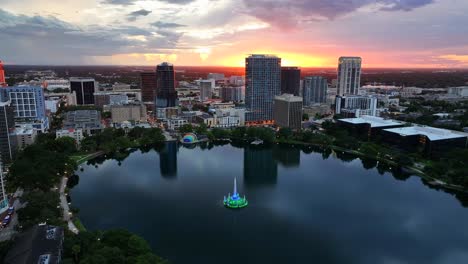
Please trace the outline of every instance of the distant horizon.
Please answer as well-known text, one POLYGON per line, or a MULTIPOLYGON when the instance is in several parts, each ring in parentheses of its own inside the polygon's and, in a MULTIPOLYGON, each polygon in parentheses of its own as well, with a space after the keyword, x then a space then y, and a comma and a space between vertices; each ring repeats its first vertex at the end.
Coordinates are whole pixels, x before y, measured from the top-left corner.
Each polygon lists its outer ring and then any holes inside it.
MULTIPOLYGON (((42 67, 156 67, 157 64, 153 65, 130 65, 108 64, 2 64, 6 67, 14 66, 17 67, 35 67, 33 66, 42 67)), ((405 68, 407 67, 370 67, 362 66, 362 69, 373 70, 435 70, 446 71, 451 70, 464 71, 468 71, 468 66, 466 67, 445 68, 441 67, 437 68, 425 67, 405 68)), ((246 68, 243 66, 236 66, 214 65, 202 65, 198 66, 192 65, 178 65, 171 61, 175 68, 232 68, 239 69, 246 68)), ((298 67, 302 69, 329 69, 336 70, 337 67, 326 66, 322 67, 316 66, 310 66, 290 65, 286 66, 282 64, 282 67, 298 67)))

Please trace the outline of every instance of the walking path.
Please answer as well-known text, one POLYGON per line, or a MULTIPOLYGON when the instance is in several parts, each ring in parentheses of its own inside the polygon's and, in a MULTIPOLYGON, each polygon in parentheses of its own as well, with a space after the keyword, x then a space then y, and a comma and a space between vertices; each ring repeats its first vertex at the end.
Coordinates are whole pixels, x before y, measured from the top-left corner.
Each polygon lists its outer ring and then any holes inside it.
POLYGON ((67 177, 63 177, 61 182, 60 191, 60 200, 61 206, 63 209, 63 219, 68 222, 68 229, 72 232, 76 234, 80 233, 79 232, 74 223, 72 222, 71 217, 72 216, 69 207, 66 197, 65 193, 65 189, 67 184, 68 179, 67 177))

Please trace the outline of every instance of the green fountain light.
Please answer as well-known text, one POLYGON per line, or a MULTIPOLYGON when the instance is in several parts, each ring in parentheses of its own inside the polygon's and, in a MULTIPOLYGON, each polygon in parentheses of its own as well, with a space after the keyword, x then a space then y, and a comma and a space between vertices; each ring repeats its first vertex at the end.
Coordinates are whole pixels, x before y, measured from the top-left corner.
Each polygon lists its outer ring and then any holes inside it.
POLYGON ((223 201, 224 205, 228 208, 237 209, 245 207, 248 205, 248 202, 244 194, 244 197, 240 197, 240 196, 237 192, 237 188, 236 177, 234 180, 234 189, 232 197, 229 192, 227 199, 225 195, 223 201))

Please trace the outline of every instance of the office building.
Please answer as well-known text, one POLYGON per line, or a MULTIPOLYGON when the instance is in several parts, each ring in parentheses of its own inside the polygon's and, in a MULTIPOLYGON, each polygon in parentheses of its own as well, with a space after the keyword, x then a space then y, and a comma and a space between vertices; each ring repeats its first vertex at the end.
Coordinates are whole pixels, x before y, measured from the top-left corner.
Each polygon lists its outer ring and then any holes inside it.
POLYGON ((70 90, 70 81, 65 79, 43 79, 42 84, 43 88, 50 91, 53 91, 57 89, 68 90, 70 90))
POLYGON ((200 101, 203 101, 201 102, 208 100, 212 98, 214 87, 215 89, 215 80, 213 79, 209 79, 207 80, 200 80, 200 101))
POLYGON ((315 104, 322 104, 327 102, 327 90, 328 86, 326 78, 319 76, 311 76, 309 77, 305 77, 304 81, 303 96, 303 102, 304 106, 311 106, 315 104))
POLYGON ((6 191, 5 190, 6 185, 5 187, 6 182, 4 181, 3 166, 2 161, 0 161, 0 214, 1 214, 8 210, 9 206, 8 196, 6 191))
POLYGON ((338 124, 349 131, 353 134, 359 136, 364 137, 367 139, 373 137, 382 135, 382 130, 387 129, 403 127, 407 124, 401 121, 389 119, 385 119, 380 117, 370 116, 363 115, 363 116, 355 118, 338 119, 338 124))
POLYGON ((245 85, 245 77, 243 76, 231 76, 229 79, 229 84, 232 85, 237 86, 241 86, 245 85))
POLYGON ((340 57, 339 59, 337 81, 337 94, 341 96, 344 95, 357 95, 360 87, 361 71, 361 67, 362 59, 359 57, 340 57))
POLYGON ((3 261, 4 264, 32 264, 30 263, 39 264, 58 264, 62 262, 64 235, 64 231, 63 227, 53 226, 45 224, 40 224, 32 227, 17 236, 12 247, 11 247, 3 261))
POLYGON ((286 93, 288 94, 292 94, 296 96, 299 96, 300 92, 300 86, 301 70, 297 67, 282 67, 281 70, 281 92, 282 94, 286 93))
POLYGON ((220 96, 223 101, 229 101, 238 103, 239 102, 243 102, 245 99, 245 87, 243 86, 233 86, 235 87, 229 86, 225 86, 227 87, 222 87, 220 90, 220 96))
POLYGON ((57 130, 56 133, 56 138, 67 137, 73 138, 75 140, 78 145, 84 137, 82 129, 76 129, 70 128, 72 129, 65 129, 57 130))
POLYGON ((110 106, 110 110, 112 119, 112 122, 116 123, 120 123, 124 121, 147 121, 147 117, 146 108, 144 104, 138 103, 134 103, 136 104, 131 104, 119 105, 115 104, 110 106))
POLYGON ((276 96, 273 104, 274 120, 275 124, 280 127, 287 127, 296 130, 300 130, 302 123, 302 104, 303 106, 302 98, 291 94, 284 94, 280 96, 276 96))
POLYGON ((377 105, 377 97, 367 96, 349 95, 351 96, 337 96, 335 102, 335 114, 340 114, 346 117, 360 117, 361 115, 365 115, 378 116, 377 105))
POLYGON ((93 105, 95 101, 94 100, 94 94, 97 90, 97 84, 93 78, 89 78, 73 77, 74 78, 70 78, 70 86, 71 92, 75 92, 76 93, 77 105, 93 105))
POLYGON ((91 134, 98 132, 102 129, 101 120, 101 113, 96 110, 78 110, 74 111, 66 112, 65 116, 63 129, 82 129, 84 133, 91 134))
POLYGON ((157 80, 157 87, 156 100, 155 104, 156 108, 160 108, 173 107, 178 105, 177 94, 175 87, 175 74, 173 65, 165 62, 157 66, 156 70, 157 80))
POLYGON ((16 140, 17 148, 21 150, 28 146, 33 144, 34 143, 37 136, 37 130, 31 125, 33 124, 25 124, 21 125, 16 125, 14 130, 12 134, 12 136, 16 137, 16 140))
POLYGON ((166 108, 158 108, 156 112, 156 117, 159 119, 164 119, 178 117, 180 114, 180 108, 176 107, 170 107, 166 108))
POLYGON ((272 55, 252 55, 246 58, 245 63, 246 78, 245 99, 247 111, 246 121, 253 123, 272 123, 273 119, 273 108, 272 108, 274 97, 281 94, 281 59, 272 55))
POLYGON ((0 87, 5 85, 6 83, 4 68, 3 63, 0 59, 0 87))
POLYGON ((7 163, 11 162, 14 158, 16 153, 16 137, 12 134, 15 128, 14 109, 11 105, 9 100, 5 102, 0 102, 0 156, 2 162, 7 163))
POLYGON ((455 148, 466 148, 468 145, 468 133, 425 126, 420 126, 415 126, 403 127, 386 129, 382 130, 382 139, 389 143, 397 145, 405 149, 413 151, 422 149, 426 155, 436 157, 445 152, 447 152, 455 148))
POLYGON ((14 107, 15 118, 18 120, 42 120, 46 118, 45 109, 45 100, 43 90, 40 86, 13 86, 9 87, 6 87, 1 90, 2 94, 2 101, 11 100, 11 106, 14 107))
POLYGON ((462 87, 452 87, 448 89, 448 93, 449 95, 453 95, 461 97, 468 97, 468 86, 464 86, 462 87))
POLYGON ((221 73, 210 73, 207 75, 207 79, 214 79, 216 81, 224 81, 225 77, 225 75, 221 73))
POLYGON ((140 75, 140 84, 142 97, 142 101, 146 103, 148 102, 153 103, 154 103, 157 89, 157 79, 156 72, 141 72, 140 75))

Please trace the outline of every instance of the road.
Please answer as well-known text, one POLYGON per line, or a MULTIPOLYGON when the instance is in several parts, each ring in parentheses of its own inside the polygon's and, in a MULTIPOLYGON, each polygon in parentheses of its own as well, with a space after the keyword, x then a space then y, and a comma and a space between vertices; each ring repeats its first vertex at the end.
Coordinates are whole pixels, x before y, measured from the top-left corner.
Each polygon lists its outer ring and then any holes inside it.
MULTIPOLYGON (((10 240, 13 235, 17 233, 17 232, 14 228, 18 223, 18 217, 16 211, 24 206, 20 203, 19 198, 22 194, 22 190, 18 190, 14 195, 14 201, 12 205, 15 209, 15 212, 12 216, 12 218, 8 226, 4 228, 0 228, 0 242, 3 241, 10 240)), ((4 220, 2 219, 0 219, 0 220, 4 220)))
POLYGON ((79 231, 74 224, 71 219, 72 219, 72 215, 69 208, 69 205, 66 198, 65 190, 67 183, 68 179, 67 177, 63 177, 61 182, 60 191, 60 203, 63 210, 63 219, 68 222, 68 229, 74 233, 78 235, 79 231))

